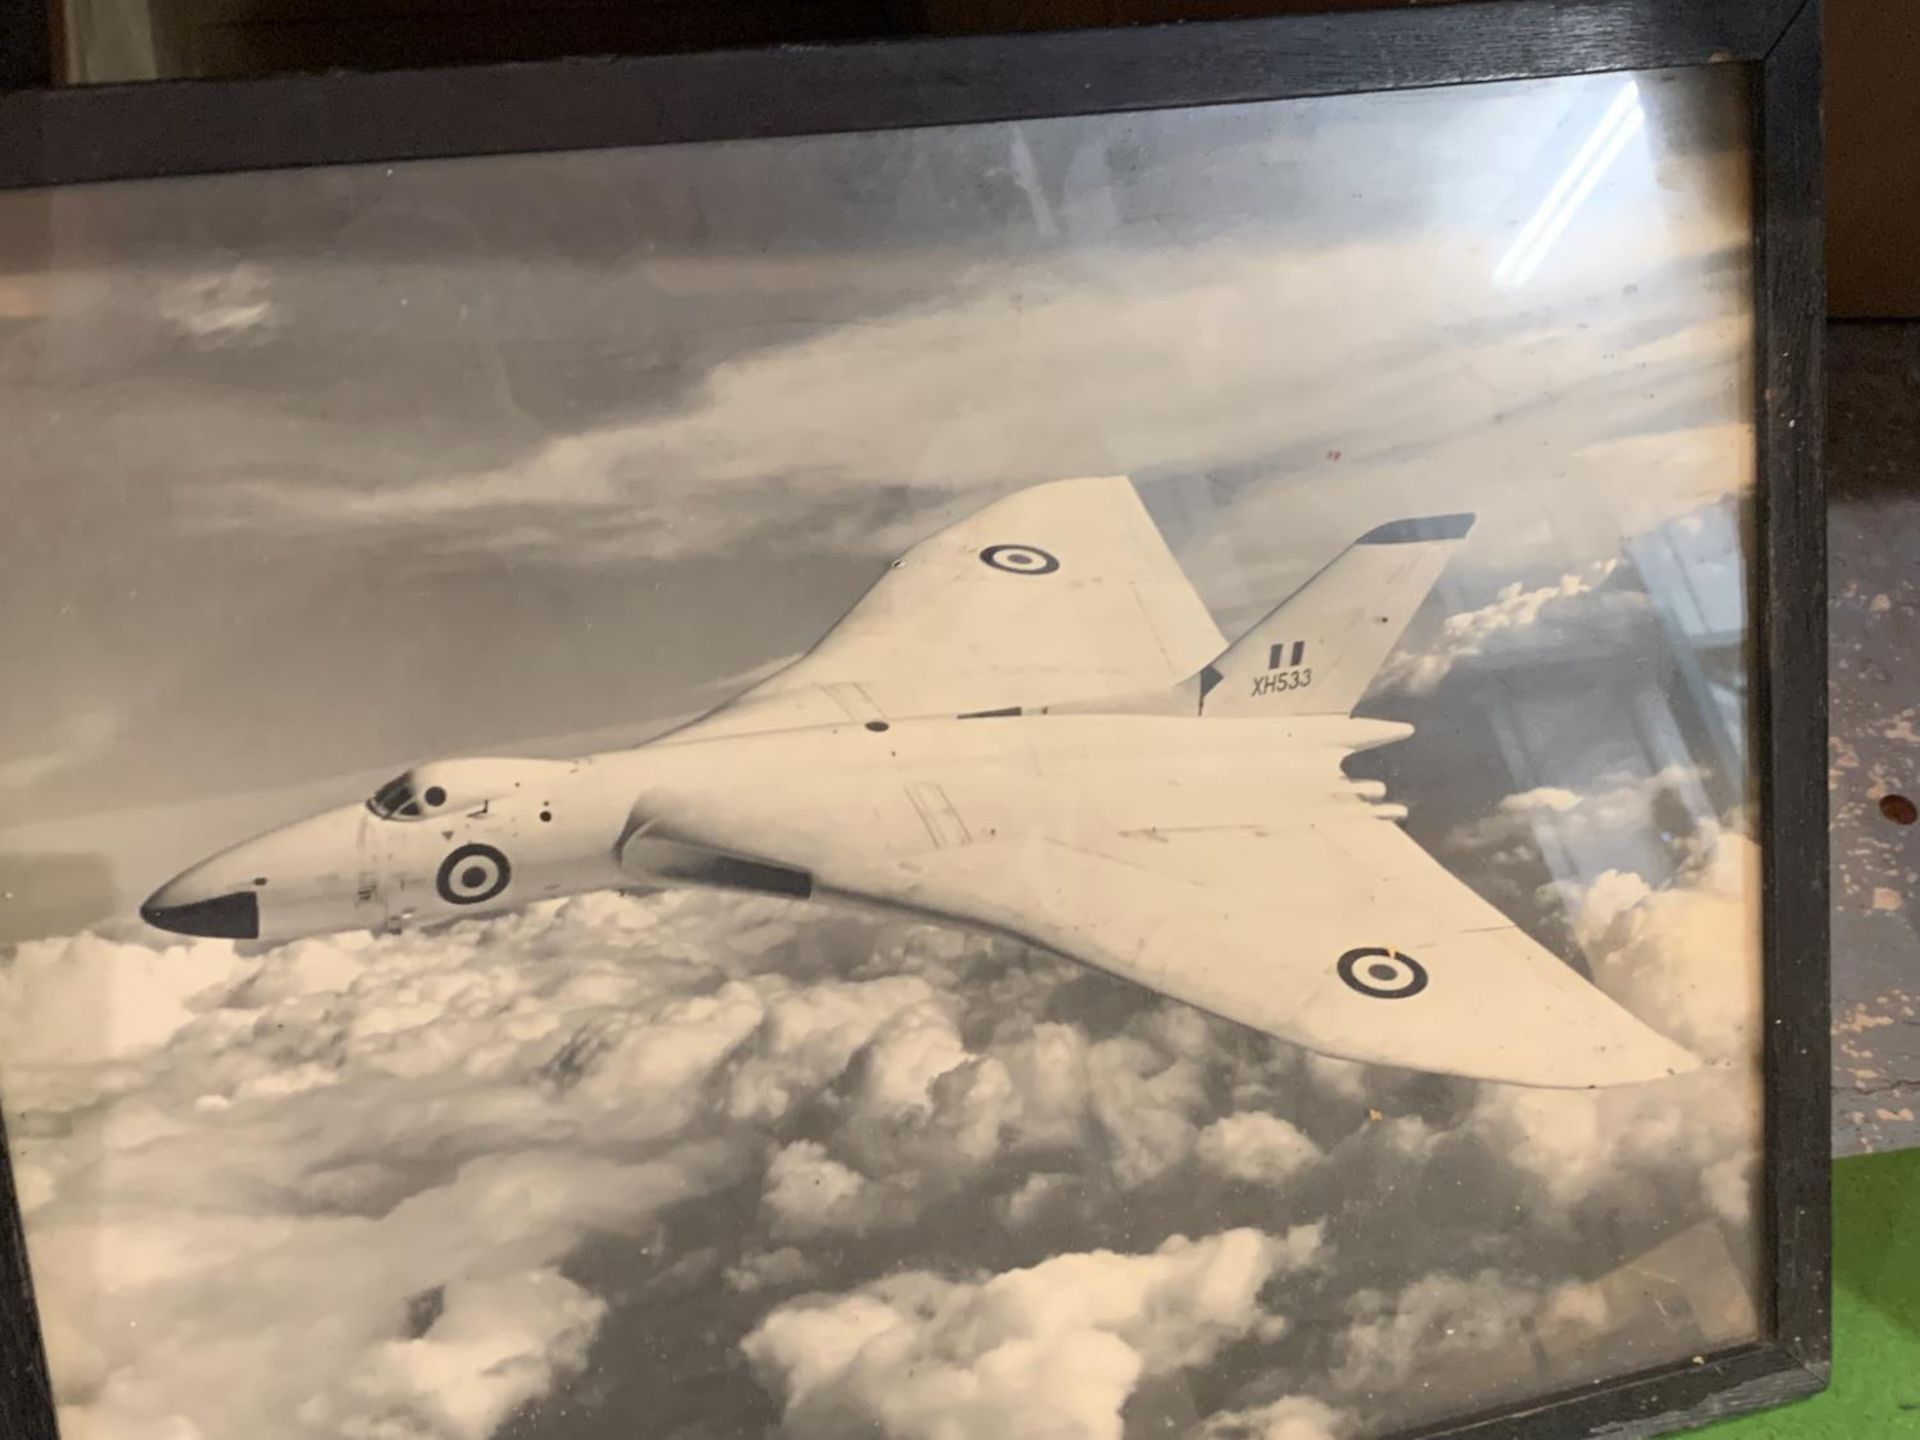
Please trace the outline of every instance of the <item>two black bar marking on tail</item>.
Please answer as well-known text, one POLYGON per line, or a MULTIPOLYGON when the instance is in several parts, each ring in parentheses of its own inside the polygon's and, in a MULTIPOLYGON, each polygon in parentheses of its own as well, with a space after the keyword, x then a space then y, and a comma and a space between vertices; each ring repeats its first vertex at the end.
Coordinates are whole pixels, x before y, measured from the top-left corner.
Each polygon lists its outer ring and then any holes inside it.
POLYGON ((1277 670, 1286 666, 1299 666, 1303 663, 1305 651, 1305 641, 1294 641, 1291 647, 1291 658, 1286 658, 1287 646, 1284 642, 1272 645, 1269 649, 1269 671, 1277 670))

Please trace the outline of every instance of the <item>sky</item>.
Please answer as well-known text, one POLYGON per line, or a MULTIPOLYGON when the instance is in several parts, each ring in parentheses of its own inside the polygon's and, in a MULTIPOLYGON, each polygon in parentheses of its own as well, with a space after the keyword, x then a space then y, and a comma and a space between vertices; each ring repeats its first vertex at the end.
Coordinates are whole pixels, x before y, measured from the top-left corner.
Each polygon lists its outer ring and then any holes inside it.
POLYGON ((0 195, 0 416, 13 521, 0 536, 0 879, 0 1075, 64 1417, 77 1437, 539 1440, 743 1434, 1344 1440, 1737 1338, 1752 1323, 1757 949, 1740 718, 1741 527, 1753 460, 1744 99, 1732 72, 1635 75, 860 136, 289 172, 0 195), (1003 492, 1072 474, 1128 474, 1229 635, 1378 522, 1471 509, 1480 522, 1362 710, 1415 724, 1415 739, 1353 763, 1409 807, 1408 832, 1636 1013, 1718 1063, 1704 1074, 1608 1096, 1550 1095, 1325 1062, 1004 940, 761 900, 597 895, 431 935, 313 939, 258 955, 162 939, 130 918, 147 887, 247 831, 350 798, 420 757, 610 745, 706 708, 819 637, 904 546, 1003 492), (1664 1285, 1698 1323, 1647 1318, 1664 1285))
MULTIPOLYGON (((710 687, 810 645, 903 543, 1006 489, 1072 474, 1133 474, 1207 599, 1230 620, 1264 608, 1360 529, 1410 511, 1481 509, 1473 561, 1534 584, 1617 554, 1620 527, 1745 483, 1744 230, 1724 200, 1745 193, 1739 106, 1675 77, 1647 76, 1629 94, 1645 118, 1521 285, 1493 278, 1626 87, 1616 76, 1515 86, 1498 106, 1460 104, 1449 91, 867 136, 216 177, 0 196, 0 418, 11 443, 0 666, 21 677, 0 724, 0 806, 9 850, 82 849, 94 838, 59 822, 394 772, 411 760, 646 724, 715 703, 710 687)), ((123 901, 172 857, 114 854, 106 858, 123 901)))

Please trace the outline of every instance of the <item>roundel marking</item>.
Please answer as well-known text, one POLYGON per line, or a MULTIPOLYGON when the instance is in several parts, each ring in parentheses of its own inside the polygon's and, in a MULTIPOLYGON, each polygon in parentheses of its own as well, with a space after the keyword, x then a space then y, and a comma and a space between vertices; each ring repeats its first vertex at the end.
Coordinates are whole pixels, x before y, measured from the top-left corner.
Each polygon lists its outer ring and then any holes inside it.
POLYGON ((1424 966, 1410 956, 1390 948, 1362 947, 1347 951, 1338 961, 1337 971, 1342 981, 1350 988, 1371 998, 1392 999, 1410 998, 1428 987, 1430 977, 1424 966))
POLYGON ((995 544, 980 551, 980 560, 991 568, 1018 575, 1044 575, 1060 570, 1060 560, 1049 552, 1036 546, 1020 544, 995 544))
POLYGON ((511 866, 505 854, 490 845, 472 843, 457 848, 442 861, 436 877, 436 890, 441 898, 451 904, 464 905, 478 904, 493 899, 505 890, 511 879, 511 866))

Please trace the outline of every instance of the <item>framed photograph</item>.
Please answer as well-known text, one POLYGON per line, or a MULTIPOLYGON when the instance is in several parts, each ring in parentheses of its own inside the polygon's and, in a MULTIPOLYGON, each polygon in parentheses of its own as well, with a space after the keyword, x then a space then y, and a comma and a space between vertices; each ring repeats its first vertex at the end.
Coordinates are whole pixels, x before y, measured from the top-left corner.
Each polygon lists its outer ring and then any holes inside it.
POLYGON ((905 1440, 1346 1440, 1653 1435, 1811 1393, 1827 1376, 1827 1030, 1817 22, 1812 3, 1542 0, 1172 27, 392 74, 19 92, 0 98, 0 427, 9 448, 0 630, 0 1098, 4 1103, 0 1431, 27 1440, 577 1440, 610 1435, 905 1440))

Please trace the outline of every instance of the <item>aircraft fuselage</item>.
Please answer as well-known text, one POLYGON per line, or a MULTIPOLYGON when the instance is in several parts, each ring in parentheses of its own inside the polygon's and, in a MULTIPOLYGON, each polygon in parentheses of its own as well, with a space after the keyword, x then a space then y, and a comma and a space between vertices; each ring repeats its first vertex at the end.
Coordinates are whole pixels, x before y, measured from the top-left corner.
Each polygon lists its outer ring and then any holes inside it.
POLYGON ((1369 796, 1339 771, 1346 754, 1404 737, 1409 726, 1341 717, 1209 721, 1190 716, 1030 714, 856 722, 759 733, 704 734, 698 724, 639 747, 560 761, 485 758, 427 763, 381 792, 395 803, 358 802, 298 821, 225 850, 167 882, 141 909, 148 922, 180 933, 269 941, 354 929, 391 932, 511 910, 533 902, 596 890, 697 885, 791 896, 827 893, 913 908, 913 857, 957 845, 1018 845, 1031 834, 1252 826, 1365 803, 1369 796))

